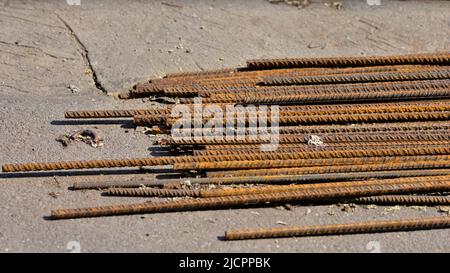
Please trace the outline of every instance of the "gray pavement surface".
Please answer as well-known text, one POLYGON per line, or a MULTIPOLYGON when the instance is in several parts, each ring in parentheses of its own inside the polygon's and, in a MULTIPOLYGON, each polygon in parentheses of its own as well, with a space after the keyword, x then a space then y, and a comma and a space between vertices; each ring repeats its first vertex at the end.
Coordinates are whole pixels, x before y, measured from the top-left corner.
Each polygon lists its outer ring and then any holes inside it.
MULTIPOLYGON (((174 72, 243 66, 246 59, 265 57, 389 54, 446 51, 450 51, 450 1, 382 1, 382 6, 369 6, 363 1, 342 1, 343 8, 338 10, 326 4, 331 1, 315 1, 303 10, 283 4, 274 5, 262 0, 240 1, 133 1, 81 0, 81 5, 68 5, 65 0, 44 1, 1 0, 0 7, 0 163, 94 159, 151 156, 152 142, 149 136, 120 124, 84 124, 63 121, 63 112, 67 110, 147 107, 152 105, 142 100, 120 101, 109 95, 138 81, 174 72), (82 128, 95 128, 105 139, 103 148, 94 148, 79 141, 64 149, 54 138, 82 128)), ((73 192, 66 189, 75 181, 98 179, 89 171, 73 176, 62 174, 55 176, 19 177, 0 173, 0 252, 69 252, 75 240, 83 252, 369 252, 378 249, 382 252, 450 252, 450 229, 442 230, 363 235, 296 238, 225 242, 218 239, 226 229, 288 225, 305 225, 444 215, 437 208, 397 207, 368 208, 362 205, 347 213, 337 206, 295 207, 291 210, 265 208, 158 214, 55 221, 48 221, 43 219, 52 209, 138 202, 145 199, 102 197, 98 191, 73 192)), ((100 179, 110 180, 129 179, 146 175, 106 172, 100 179)))

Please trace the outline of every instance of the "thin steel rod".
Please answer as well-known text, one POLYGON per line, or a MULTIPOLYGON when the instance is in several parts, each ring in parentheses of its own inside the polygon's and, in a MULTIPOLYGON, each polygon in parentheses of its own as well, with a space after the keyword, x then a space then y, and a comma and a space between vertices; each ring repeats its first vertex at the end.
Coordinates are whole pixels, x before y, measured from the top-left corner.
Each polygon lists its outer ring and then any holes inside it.
POLYGON ((356 234, 375 233, 387 232, 408 231, 424 230, 450 228, 450 216, 442 216, 440 217, 436 217, 420 218, 400 220, 378 221, 361 222, 357 223, 325 225, 288 227, 266 228, 245 229, 235 230, 227 230, 225 233, 225 240, 231 240, 262 239, 267 238, 295 237, 302 236, 313 236, 336 235, 356 234))
POLYGON ((268 202, 272 205, 283 203, 293 203, 303 201, 316 200, 314 201, 338 198, 345 198, 392 194, 447 191, 450 189, 450 180, 442 180, 431 182, 421 182, 418 178, 417 182, 411 182, 383 185, 358 186, 347 188, 330 188, 290 191, 274 193, 264 194, 218 197, 197 199, 176 200, 152 203, 141 203, 96 207, 73 209, 63 209, 53 210, 49 219, 63 219, 120 215, 152 213, 214 209, 237 208, 243 208, 251 206, 267 206, 268 202))
POLYGON ((127 167, 153 166, 164 165, 172 165, 175 163, 200 162, 205 161, 234 161, 257 160, 279 160, 302 159, 334 158, 371 157, 407 156, 424 155, 446 155, 450 154, 450 147, 426 147, 424 148, 419 147, 415 148, 385 149, 368 150, 316 151, 306 151, 290 153, 265 152, 250 154, 211 156, 188 156, 168 157, 146 158, 111 159, 58 162, 38 163, 6 164, 2 166, 2 172, 9 172, 44 171, 57 170, 100 168, 127 167))
MULTIPOLYGON (((369 142, 385 142, 387 145, 389 141, 450 141, 450 133, 443 131, 438 131, 434 133, 410 133, 396 133, 380 135, 374 134, 338 134, 318 135, 324 144, 348 142, 349 143, 360 142, 364 143, 369 142)), ((223 145, 230 144, 244 144, 267 143, 273 141, 273 137, 261 135, 250 135, 241 139, 236 138, 228 139, 225 137, 204 137, 200 139, 190 138, 192 139, 172 138, 165 139, 158 141, 159 144, 164 145, 214 145, 219 144, 223 145)), ((276 137, 276 141, 283 144, 288 143, 307 143, 309 135, 299 135, 281 134, 276 137)))
MULTIPOLYGON (((450 175, 450 169, 438 169, 434 170, 422 170, 388 171, 350 172, 352 171, 340 173, 336 172, 332 173, 320 173, 306 172, 302 175, 258 176, 203 178, 170 179, 133 181, 86 181, 73 183, 72 190, 91 189, 114 188, 129 188, 150 187, 159 187, 169 185, 172 187, 179 187, 187 181, 192 185, 203 184, 227 185, 234 184, 280 184, 303 183, 313 183, 352 180, 362 180, 372 178, 394 178, 405 177, 434 176, 450 175)), ((388 168, 386 170, 393 170, 388 168)))
POLYGON ((292 77, 278 77, 268 78, 259 84, 268 86, 281 85, 296 85, 319 84, 341 83, 362 82, 375 82, 398 81, 424 80, 443 79, 450 79, 450 70, 446 69, 432 71, 434 70, 426 71, 428 70, 405 72, 391 72, 369 73, 334 75, 314 76, 292 77))
MULTIPOLYGON (((448 178, 450 171, 434 170, 429 172, 419 171, 383 172, 359 173, 327 174, 321 174, 297 176, 281 176, 248 178, 248 177, 222 179, 222 181, 215 179, 203 179, 191 180, 193 184, 223 185, 238 184, 267 184, 270 186, 235 188, 227 189, 173 189, 160 189, 136 187, 132 187, 127 184, 126 187, 109 187, 106 195, 125 196, 148 197, 158 196, 163 197, 177 197, 181 196, 202 197, 202 198, 224 196, 258 194, 285 191, 304 189, 330 187, 347 187, 377 184, 371 180, 365 180, 370 178, 379 179, 384 179, 381 184, 397 183, 399 178, 410 178, 423 177, 423 181, 433 181, 437 179, 448 178), (353 181, 351 182, 338 182, 340 181, 353 181), (431 176, 425 178, 424 176, 431 176)), ((165 182, 173 187, 169 188, 177 188, 175 182, 165 182)), ((178 183, 178 188, 182 186, 178 183)))
POLYGON ((448 65, 450 62, 450 53, 444 52, 442 53, 427 53, 403 55, 379 56, 369 56, 347 57, 333 57, 311 58, 295 58, 273 59, 265 59, 247 60, 247 66, 250 69, 263 69, 284 68, 307 67, 348 67, 382 65, 393 65, 416 64, 439 64, 448 65))
POLYGON ((448 88, 421 91, 414 90, 394 91, 362 93, 339 93, 317 94, 293 95, 279 97, 281 96, 258 96, 246 97, 241 100, 229 99, 226 97, 213 97, 204 99, 205 103, 215 103, 230 102, 248 104, 266 104, 271 105, 275 104, 282 105, 290 104, 325 103, 360 102, 403 100, 434 99, 443 98, 448 98, 450 92, 448 88))
POLYGON ((361 197, 353 199, 348 199, 344 201, 347 202, 361 204, 370 204, 385 205, 389 204, 402 205, 412 205, 427 206, 446 205, 450 205, 450 196, 432 196, 426 195, 428 196, 418 195, 382 195, 384 196, 379 196, 361 197))
MULTIPOLYGON (((411 112, 450 111, 450 104, 447 102, 434 102, 433 104, 427 105, 389 105, 373 107, 367 107, 350 108, 346 109, 344 108, 316 110, 306 109, 297 109, 287 106, 280 106, 279 111, 280 115, 305 115, 309 116, 314 115, 327 115, 350 114, 384 113, 411 112)), ((92 119, 97 118, 121 118, 137 116, 148 116, 167 119, 170 115, 171 108, 165 108, 163 109, 135 109, 113 110, 91 110, 69 111, 65 112, 65 118, 74 119, 88 118, 92 119)), ((238 112, 246 109, 236 108, 237 113, 238 112)), ((209 108, 201 109, 201 111, 207 111, 209 108)), ((191 110, 197 111, 197 109, 195 108, 191 110)), ((268 115, 270 115, 270 111, 268 111, 268 115)))
POLYGON ((206 97, 222 95, 223 96, 227 95, 231 97, 236 97, 244 95, 269 94, 289 94, 318 93, 329 92, 334 93, 388 91, 415 89, 430 89, 449 86, 449 79, 437 79, 435 80, 396 81, 390 82, 351 83, 337 84, 307 85, 275 86, 252 86, 230 87, 226 85, 205 86, 199 85, 179 85, 164 87, 162 91, 164 95, 171 97, 186 97, 199 96, 206 97))

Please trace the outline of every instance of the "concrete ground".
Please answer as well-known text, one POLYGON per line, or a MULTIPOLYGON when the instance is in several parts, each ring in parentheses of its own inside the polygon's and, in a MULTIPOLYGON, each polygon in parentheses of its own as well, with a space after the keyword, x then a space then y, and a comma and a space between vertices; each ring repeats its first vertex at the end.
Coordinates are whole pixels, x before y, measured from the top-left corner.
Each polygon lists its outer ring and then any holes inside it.
MULTIPOLYGON (((138 81, 172 72, 243 66, 246 59, 265 57, 389 54, 446 51, 450 51, 450 1, 382 1, 382 6, 369 6, 363 1, 342 1, 344 7, 339 10, 318 0, 303 9, 281 4, 275 5, 263 0, 239 1, 143 1, 108 1, 80 0, 81 5, 67 5, 78 0, 31 1, 19 0, 1 0, 0 8, 0 163, 94 159, 149 156, 152 149, 150 137, 124 124, 87 124, 63 121, 64 110, 145 107, 150 103, 143 101, 119 101, 106 94, 125 88, 138 81), (95 127, 106 140, 103 148, 94 148, 79 141, 64 149, 54 138, 78 129, 95 127)), ((365 235, 278 239, 225 242, 218 239, 228 229, 271 226, 320 224, 442 215, 438 208, 390 207, 368 208, 361 205, 347 212, 336 206, 295 207, 291 210, 267 208, 158 214, 53 221, 43 219, 53 209, 137 202, 145 199, 102 197, 98 191, 75 192, 66 190, 75 181, 94 179, 94 172, 87 171, 69 175, 22 177, 0 173, 0 252, 66 252, 79 249, 83 252, 367 252, 450 252, 450 229, 365 235)), ((101 178, 106 180, 131 179, 142 174, 113 171, 104 173, 101 178)))

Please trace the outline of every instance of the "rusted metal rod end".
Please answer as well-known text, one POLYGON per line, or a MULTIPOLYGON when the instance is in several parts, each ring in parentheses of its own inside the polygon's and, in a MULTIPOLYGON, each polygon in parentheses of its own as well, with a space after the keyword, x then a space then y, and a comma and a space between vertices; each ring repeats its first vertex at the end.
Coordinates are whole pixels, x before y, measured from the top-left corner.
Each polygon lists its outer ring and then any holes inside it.
POLYGON ((389 204, 402 205, 420 205, 425 206, 446 205, 450 204, 450 196, 435 196, 401 195, 387 195, 385 196, 375 196, 355 198, 356 199, 344 200, 347 202, 362 204, 376 204, 385 205, 389 204))
POLYGON ((200 197, 200 190, 171 189, 163 189, 141 188, 110 188, 103 194, 111 196, 117 196, 140 197, 184 197, 188 196, 193 197, 200 197))
POLYGON ((285 237, 306 236, 335 235, 350 234, 375 233, 384 232, 407 231, 420 230, 437 229, 450 228, 450 216, 440 217, 421 218, 401 220, 385 221, 375 221, 347 224, 325 225, 298 227, 270 228, 249 229, 237 230, 229 230, 225 232, 225 240, 235 240, 256 239, 285 237))

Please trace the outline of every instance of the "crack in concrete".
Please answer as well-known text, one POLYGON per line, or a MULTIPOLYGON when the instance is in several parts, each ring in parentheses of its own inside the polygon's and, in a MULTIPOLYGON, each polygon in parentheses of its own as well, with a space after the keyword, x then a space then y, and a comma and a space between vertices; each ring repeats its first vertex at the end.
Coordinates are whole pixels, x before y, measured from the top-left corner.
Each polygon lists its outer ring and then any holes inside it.
POLYGON ((103 86, 98 78, 96 71, 93 66, 89 55, 89 52, 84 44, 78 36, 73 29, 59 14, 55 13, 57 17, 64 25, 73 37, 81 51, 81 54, 85 63, 85 65, 89 68, 92 73, 92 78, 97 89, 103 92, 104 93, 108 93, 105 87, 103 86))

